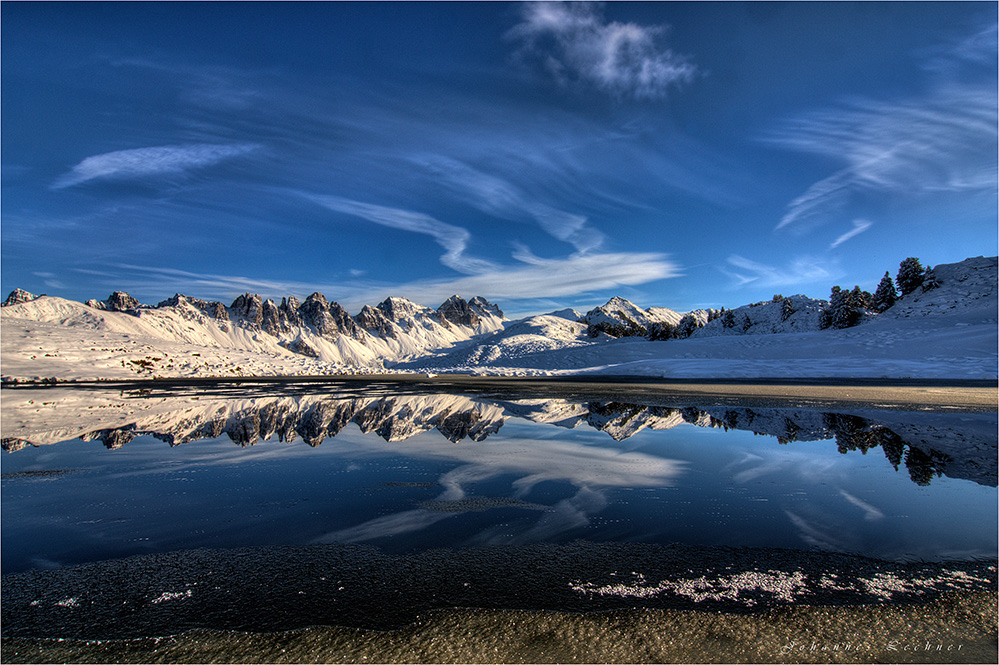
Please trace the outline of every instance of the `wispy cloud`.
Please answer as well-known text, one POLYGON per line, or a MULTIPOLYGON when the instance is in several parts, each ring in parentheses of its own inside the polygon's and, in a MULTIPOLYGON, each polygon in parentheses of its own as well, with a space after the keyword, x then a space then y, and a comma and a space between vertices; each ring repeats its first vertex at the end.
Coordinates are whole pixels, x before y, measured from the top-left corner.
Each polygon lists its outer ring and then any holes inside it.
POLYGON ((860 219, 853 220, 853 228, 839 236, 830 246, 830 249, 835 248, 841 244, 867 230, 872 226, 872 223, 866 220, 860 219))
POLYGON ((449 281, 424 281, 395 286, 413 300, 431 302, 443 299, 454 293, 477 294, 500 301, 533 298, 542 293, 547 297, 560 297, 616 288, 623 285, 634 285, 679 275, 679 268, 660 253, 594 253, 557 259, 544 259, 519 252, 514 257, 525 263, 519 266, 500 267, 493 271, 449 281))
POLYGON ((279 297, 285 295, 305 296, 317 290, 332 294, 338 286, 334 284, 321 284, 279 280, 258 279, 241 276, 210 273, 197 273, 178 269, 128 264, 109 264, 104 270, 74 269, 75 272, 101 277, 108 288, 127 291, 138 297, 164 298, 177 293, 203 298, 214 298, 231 299, 241 293, 250 292, 261 294, 267 297, 279 297))
POLYGON ((530 198, 519 188, 505 179, 485 173, 458 160, 438 155, 425 155, 413 160, 430 171, 464 200, 484 212, 515 221, 520 221, 526 218, 533 219, 545 232, 558 239, 572 244, 577 251, 584 252, 596 249, 604 242, 604 234, 590 226, 586 216, 567 212, 530 198))
POLYGON ((600 5, 588 3, 528 2, 522 5, 522 21, 508 33, 508 37, 522 42, 522 53, 531 55, 561 84, 580 82, 616 96, 640 99, 663 98, 670 87, 691 81, 698 69, 685 58, 662 46, 661 39, 666 30, 666 26, 644 26, 633 23, 607 22, 602 14, 600 5))
POLYGON ((379 283, 357 279, 351 280, 304 282, 257 279, 242 276, 192 272, 175 269, 127 264, 117 264, 100 273, 109 288, 126 290, 140 298, 160 299, 178 292, 197 297, 229 299, 248 291, 274 298, 290 295, 302 297, 318 290, 354 312, 366 304, 376 303, 390 296, 402 296, 423 304, 436 305, 455 293, 469 297, 477 295, 499 302, 501 306, 510 301, 533 300, 541 293, 551 297, 563 297, 616 288, 623 285, 635 285, 679 275, 679 268, 659 253, 613 253, 578 255, 557 259, 541 259, 523 247, 513 256, 519 263, 509 266, 495 266, 489 271, 452 280, 421 280, 405 283, 379 283))
POLYGON ((953 74, 963 67, 970 65, 985 65, 994 66, 999 35, 999 24, 993 24, 981 30, 961 37, 931 50, 924 66, 927 70, 945 74, 953 74))
POLYGON ((110 152, 85 158, 55 182, 53 188, 58 189, 73 186, 96 179, 132 179, 158 175, 183 173, 189 170, 213 165, 224 160, 245 154, 260 147, 254 144, 218 145, 214 144, 189 144, 183 145, 150 147, 110 152))
POLYGON ((736 287, 751 284, 755 286, 784 287, 815 283, 826 283, 840 275, 837 263, 813 257, 800 257, 793 259, 788 267, 777 267, 750 260, 742 256, 733 254, 726 260, 731 268, 719 268, 722 272, 733 278, 736 287))
POLYGON ((818 181, 790 203, 776 229, 793 225, 803 229, 828 220, 832 214, 859 195, 882 194, 913 196, 944 192, 994 192, 997 186, 997 116, 999 112, 994 83, 970 84, 957 75, 957 70, 969 62, 994 62, 997 30, 993 26, 953 45, 930 60, 940 79, 928 87, 925 94, 898 101, 862 99, 845 102, 837 108, 815 112, 793 119, 763 138, 766 142, 792 150, 830 157, 844 164, 836 172, 818 181))
POLYGON ((34 272, 33 275, 43 279, 43 282, 46 286, 51 288, 62 289, 66 288, 64 283, 58 279, 54 273, 48 272, 34 272))
POLYGON ((495 264, 485 260, 468 257, 464 254, 471 235, 466 229, 445 223, 423 213, 365 203, 331 195, 308 195, 307 198, 331 210, 362 218, 373 223, 397 229, 431 236, 448 251, 440 257, 442 263, 458 272, 469 274, 481 273, 496 269, 495 264))

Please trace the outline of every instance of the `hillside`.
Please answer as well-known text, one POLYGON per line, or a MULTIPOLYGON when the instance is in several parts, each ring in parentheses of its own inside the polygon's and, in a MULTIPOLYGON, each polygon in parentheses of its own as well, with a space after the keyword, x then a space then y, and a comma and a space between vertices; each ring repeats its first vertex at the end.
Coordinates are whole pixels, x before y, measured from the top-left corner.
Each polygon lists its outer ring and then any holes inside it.
POLYGON ((116 292, 106 300, 84 304, 54 297, 34 297, 22 291, 13 293, 2 309, 2 362, 4 379, 54 378, 69 380, 108 378, 120 379, 192 376, 313 375, 348 372, 361 373, 383 370, 385 362, 422 354, 501 328, 504 319, 500 309, 478 297, 467 301, 455 295, 435 311, 402 298, 389 298, 375 307, 366 306, 353 318, 342 307, 317 293, 300 303, 295 298, 283 299, 281 305, 249 293, 239 297, 230 306, 177 295, 153 307, 143 306, 125 293, 116 292))
POLYGON ((61 380, 198 376, 305 375, 391 371, 520 375, 600 374, 682 378, 801 378, 813 377, 997 379, 997 257, 980 257, 934 267, 931 279, 880 314, 866 308, 858 312, 858 325, 826 328, 830 303, 798 294, 728 310, 696 310, 685 314, 663 307, 642 308, 620 297, 582 314, 570 309, 508 322, 499 308, 478 297, 467 301, 455 296, 434 310, 401 298, 390 298, 353 316, 318 293, 300 303, 292 297, 278 304, 247 293, 229 305, 178 296, 149 308, 120 293, 86 305, 57 298, 13 292, 2 310, 2 372, 4 379, 56 378, 61 380))

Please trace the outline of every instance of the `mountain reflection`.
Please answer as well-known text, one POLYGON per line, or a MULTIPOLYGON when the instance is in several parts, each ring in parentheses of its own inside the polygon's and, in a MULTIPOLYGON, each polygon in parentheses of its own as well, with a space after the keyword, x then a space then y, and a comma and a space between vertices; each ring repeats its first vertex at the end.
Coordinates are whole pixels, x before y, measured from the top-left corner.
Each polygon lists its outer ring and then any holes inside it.
POLYGON ((77 438, 87 441, 99 440, 109 449, 121 448, 139 435, 150 435, 172 446, 226 435, 240 447, 271 439, 290 443, 300 439, 313 448, 336 436, 352 422, 361 432, 397 443, 433 429, 451 443, 480 442, 497 432, 511 418, 569 428, 589 427, 606 433, 616 441, 625 441, 643 430, 669 430, 682 425, 727 430, 740 430, 775 437, 780 444, 834 440, 839 452, 865 454, 879 448, 896 471, 904 467, 915 484, 926 485, 941 475, 972 480, 983 485, 996 486, 996 439, 994 423, 963 430, 952 421, 915 424, 890 413, 877 419, 842 413, 826 413, 805 409, 660 406, 609 400, 529 399, 499 400, 448 394, 408 394, 342 398, 310 394, 246 398, 177 396, 157 399, 132 395, 46 402, 52 409, 50 415, 40 414, 33 400, 4 400, 5 430, 13 429, 8 421, 17 421, 23 434, 2 439, 2 448, 10 453, 22 448, 77 438), (120 424, 133 411, 143 411, 132 421, 120 424))

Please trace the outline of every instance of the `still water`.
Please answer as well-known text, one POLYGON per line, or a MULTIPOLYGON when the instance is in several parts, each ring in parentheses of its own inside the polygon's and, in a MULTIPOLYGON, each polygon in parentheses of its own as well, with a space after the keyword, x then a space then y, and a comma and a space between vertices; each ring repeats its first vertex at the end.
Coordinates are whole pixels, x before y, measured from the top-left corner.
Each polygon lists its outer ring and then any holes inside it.
POLYGON ((5 389, 2 470, 2 566, 4 574, 199 548, 365 544, 393 556, 432 550, 574 542, 781 548, 855 554, 896 561, 995 558, 997 541, 996 415, 759 408, 689 404, 659 406, 621 399, 522 398, 372 391, 328 394, 150 393, 29 391, 5 389))

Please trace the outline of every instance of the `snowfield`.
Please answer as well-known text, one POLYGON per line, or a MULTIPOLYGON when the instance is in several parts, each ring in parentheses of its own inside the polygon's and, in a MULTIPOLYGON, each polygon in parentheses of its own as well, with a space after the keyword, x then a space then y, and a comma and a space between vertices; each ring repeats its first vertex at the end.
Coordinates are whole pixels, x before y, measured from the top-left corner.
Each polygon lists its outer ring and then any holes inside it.
MULTIPOLYGON (((451 299, 436 311, 402 299, 391 299, 331 328, 329 323, 310 324, 292 317, 270 327, 233 305, 223 319, 207 315, 203 302, 181 297, 174 304, 137 310, 110 311, 54 297, 33 298, 2 307, 2 380, 72 380, 349 374, 391 371, 491 375, 557 375, 590 374, 674 378, 876 378, 999 379, 999 336, 997 332, 997 257, 981 257, 934 267, 936 288, 914 291, 882 314, 867 313, 856 327, 820 329, 824 301, 798 296, 733 309, 727 327, 723 318, 713 318, 687 338, 653 342, 641 336, 613 337, 591 325, 599 322, 637 329, 660 321, 675 325, 683 315, 663 307, 644 309, 618 297, 584 315, 570 309, 511 322, 483 299, 451 299)), ((691 312, 702 324, 710 317, 704 309, 691 312)))

